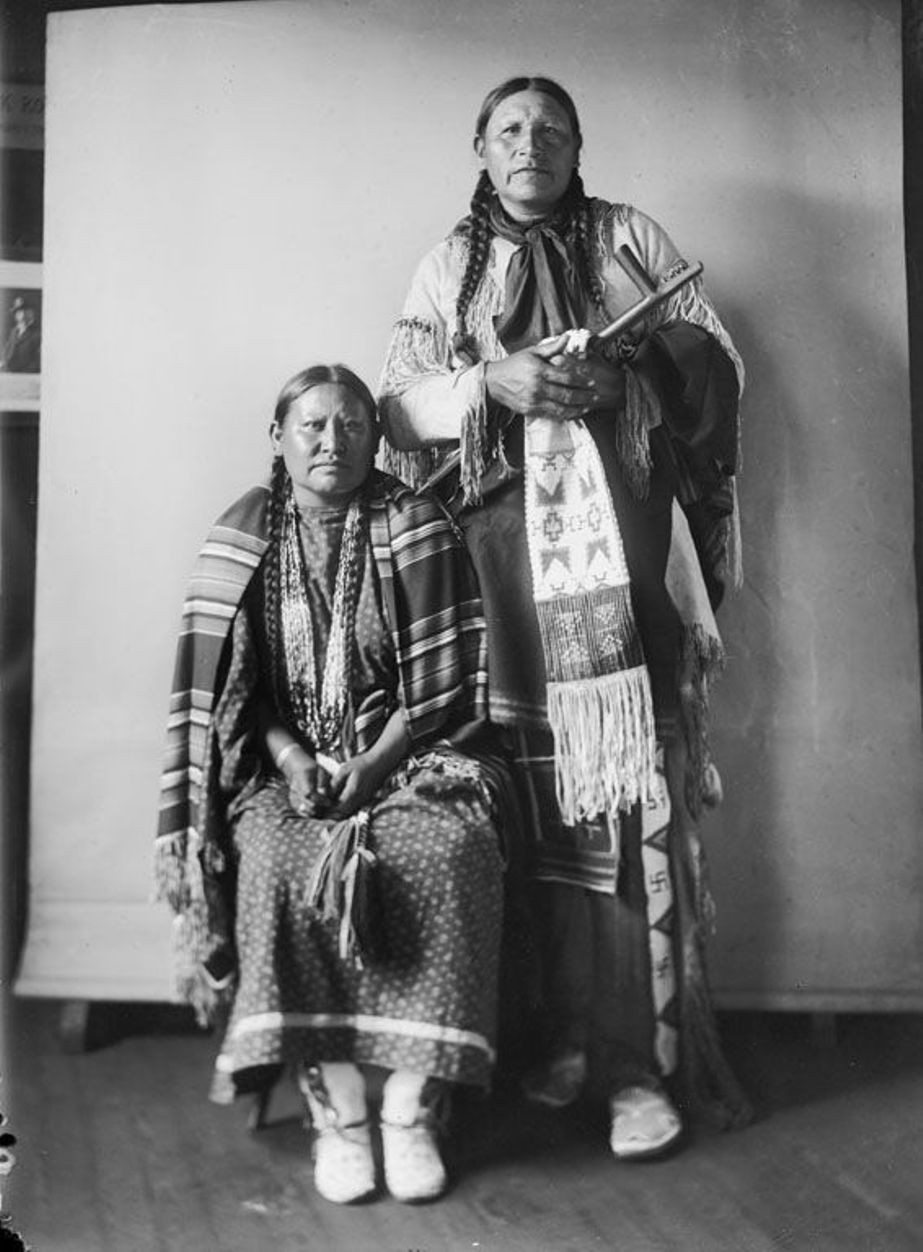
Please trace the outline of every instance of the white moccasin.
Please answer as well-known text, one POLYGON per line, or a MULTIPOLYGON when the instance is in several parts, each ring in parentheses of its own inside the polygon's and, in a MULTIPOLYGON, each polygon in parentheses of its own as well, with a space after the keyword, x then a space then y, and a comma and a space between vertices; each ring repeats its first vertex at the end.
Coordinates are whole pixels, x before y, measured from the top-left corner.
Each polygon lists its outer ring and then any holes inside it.
POLYGON ((676 1141, 682 1132, 682 1124, 678 1113, 665 1092, 640 1086, 631 1086, 622 1089, 610 1098, 611 1129, 610 1146, 615 1156, 623 1160, 641 1159, 662 1153, 676 1141))
POLYGON ((435 1199, 444 1192, 447 1182, 446 1171, 437 1146, 437 1138, 433 1118, 424 1110, 414 1123, 407 1125, 389 1123, 383 1120, 380 1125, 385 1180, 388 1190, 393 1197, 401 1202, 412 1203, 435 1199))

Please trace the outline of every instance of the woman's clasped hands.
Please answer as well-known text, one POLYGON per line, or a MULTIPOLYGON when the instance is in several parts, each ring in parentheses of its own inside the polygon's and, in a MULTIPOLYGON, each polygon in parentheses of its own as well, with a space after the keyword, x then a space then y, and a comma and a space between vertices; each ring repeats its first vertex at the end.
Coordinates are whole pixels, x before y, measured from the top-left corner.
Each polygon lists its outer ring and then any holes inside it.
POLYGON ((360 753, 330 769, 334 763, 326 757, 323 765, 306 750, 299 746, 288 754, 281 769, 288 785, 289 802, 293 810, 301 816, 340 820, 351 816, 371 801, 383 780, 381 770, 371 753, 360 753))

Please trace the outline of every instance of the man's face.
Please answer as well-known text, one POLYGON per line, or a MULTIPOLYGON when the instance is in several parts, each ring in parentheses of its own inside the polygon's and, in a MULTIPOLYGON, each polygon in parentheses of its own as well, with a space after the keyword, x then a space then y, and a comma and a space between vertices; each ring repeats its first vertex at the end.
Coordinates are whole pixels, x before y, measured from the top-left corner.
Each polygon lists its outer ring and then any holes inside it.
POLYGON ((547 216, 565 194, 579 154, 580 143, 563 108, 551 97, 532 89, 510 95, 498 105, 488 121, 483 137, 475 138, 475 149, 505 209, 516 220, 529 220, 547 216))

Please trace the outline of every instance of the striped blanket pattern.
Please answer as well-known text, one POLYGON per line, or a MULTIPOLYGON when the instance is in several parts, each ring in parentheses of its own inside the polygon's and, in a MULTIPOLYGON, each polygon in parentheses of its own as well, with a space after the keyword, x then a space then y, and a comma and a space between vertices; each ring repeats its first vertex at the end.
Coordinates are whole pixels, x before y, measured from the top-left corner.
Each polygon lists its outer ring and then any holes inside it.
MULTIPOLYGON (((413 747, 418 748, 458 727, 486 716, 487 673, 485 624, 474 574, 454 525, 433 501, 417 495, 393 477, 373 471, 365 489, 370 541, 381 590, 383 611, 395 645, 401 703, 413 747)), ((222 684, 222 653, 241 600, 268 547, 269 488, 259 485, 235 502, 215 523, 195 563, 184 604, 175 664, 162 780, 155 867, 158 894, 178 913, 205 899, 201 869, 222 867, 223 832, 210 832, 203 801, 209 761, 211 716, 222 684)), ((374 720, 356 728, 360 747, 374 740, 380 728, 374 720)), ((376 715, 386 718, 383 705, 376 715)))

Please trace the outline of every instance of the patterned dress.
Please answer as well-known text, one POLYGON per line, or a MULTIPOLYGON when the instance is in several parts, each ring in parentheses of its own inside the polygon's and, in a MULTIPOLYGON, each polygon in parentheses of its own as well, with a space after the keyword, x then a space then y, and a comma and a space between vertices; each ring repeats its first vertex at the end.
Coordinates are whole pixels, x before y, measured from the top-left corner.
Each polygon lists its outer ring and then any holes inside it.
MULTIPOLYGON (((241 1092, 263 1088, 286 1066, 343 1060, 411 1070, 449 1081, 487 1087, 495 1056, 497 982, 502 912, 503 859, 495 816, 497 761, 460 754, 433 731, 454 731, 477 715, 483 695, 479 663, 483 625, 471 613, 470 587, 459 542, 438 509, 398 492, 406 507, 396 512, 388 499, 378 518, 390 517, 392 544, 403 556, 383 552, 381 524, 372 528, 359 583, 352 670, 352 722, 381 724, 409 693, 415 708, 444 703, 441 714, 412 740, 411 755, 393 772, 370 806, 369 846, 375 855, 372 940, 358 960, 343 960, 338 944, 338 924, 311 901, 312 876, 334 824, 294 812, 286 786, 255 730, 257 704, 277 701, 266 622, 266 561, 258 561, 239 598, 224 641, 195 811, 198 829, 221 850, 202 885, 182 874, 184 889, 162 872, 161 885, 183 919, 196 911, 193 896, 200 884, 210 924, 197 934, 197 970, 214 965, 214 953, 233 954, 228 1017, 211 1096, 222 1102, 241 1092), (400 565, 404 556, 424 584, 429 564, 442 574, 441 594, 456 593, 451 603, 424 616, 436 621, 449 612, 453 639, 441 649, 420 613, 405 622, 400 565), (397 651, 411 649, 414 636, 439 672, 453 681, 455 695, 439 695, 441 678, 427 689, 425 662, 411 681, 397 651), (475 645, 465 653, 457 639, 469 635, 475 645)), ((307 587, 320 664, 326 651, 345 510, 310 513, 301 525, 307 587)), ((176 836, 162 835, 164 862, 187 865, 188 851, 176 836)), ((176 790, 165 785, 165 823, 177 808, 176 790)), ((276 716, 291 726, 291 710, 275 705, 276 716)), ((191 590, 190 602, 209 580, 200 578, 191 590)), ((260 533, 263 522, 241 528, 260 533)))

